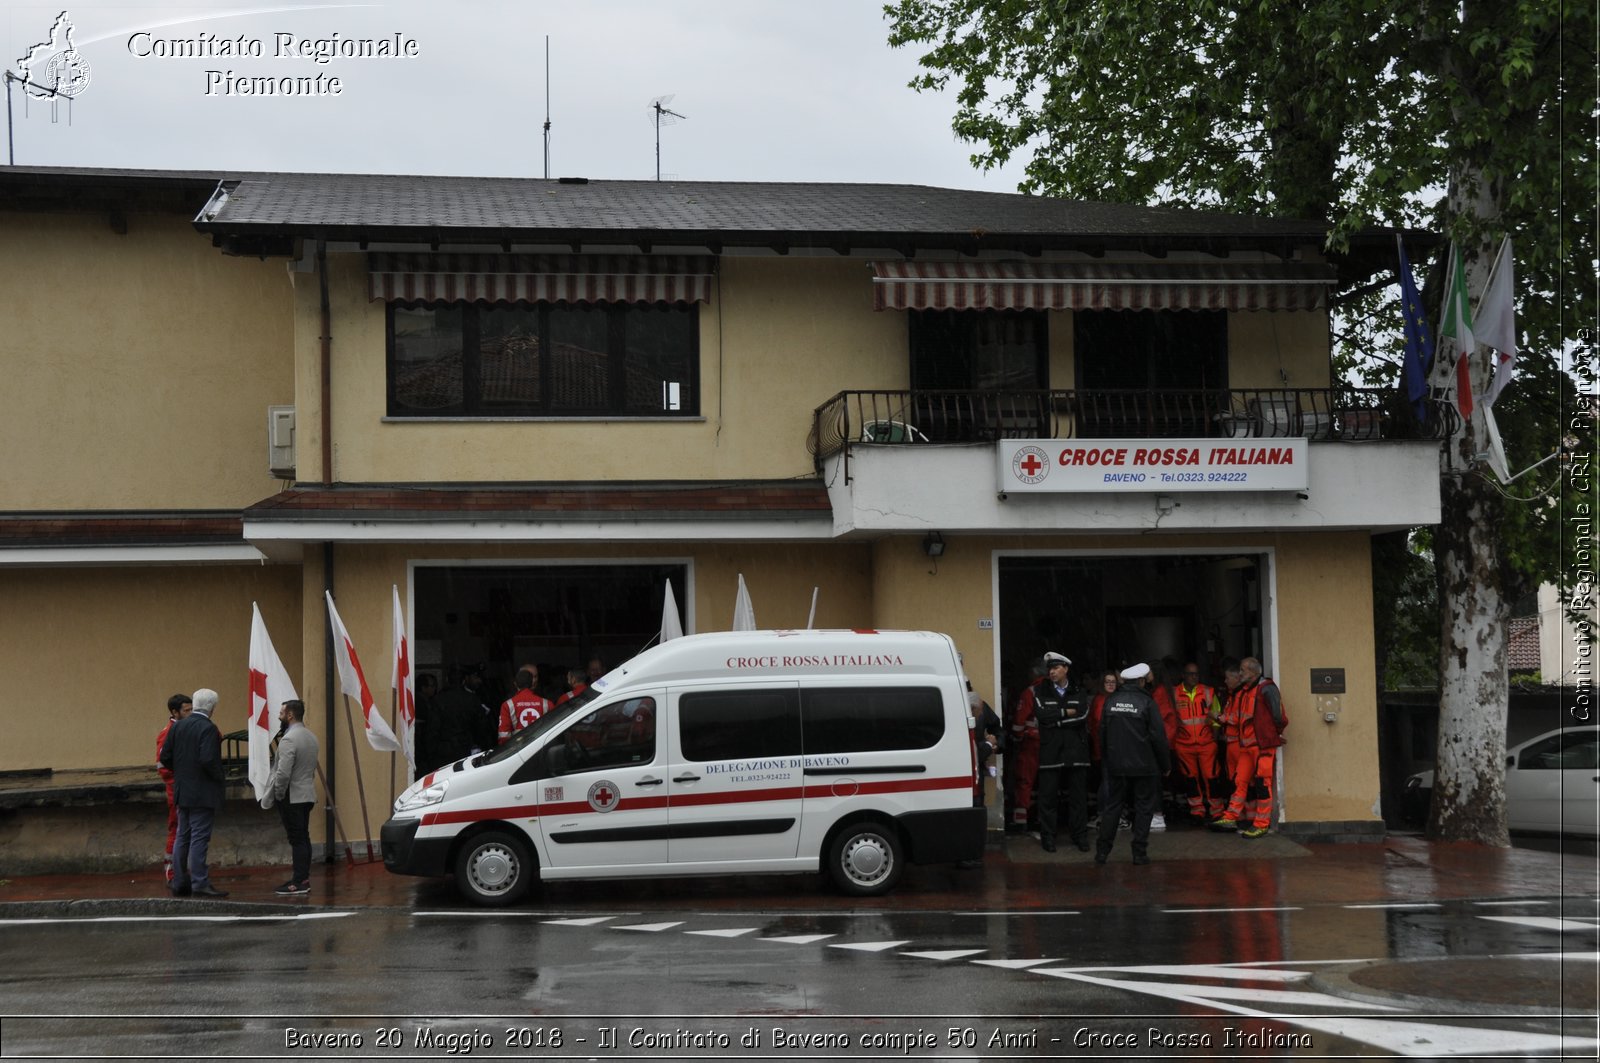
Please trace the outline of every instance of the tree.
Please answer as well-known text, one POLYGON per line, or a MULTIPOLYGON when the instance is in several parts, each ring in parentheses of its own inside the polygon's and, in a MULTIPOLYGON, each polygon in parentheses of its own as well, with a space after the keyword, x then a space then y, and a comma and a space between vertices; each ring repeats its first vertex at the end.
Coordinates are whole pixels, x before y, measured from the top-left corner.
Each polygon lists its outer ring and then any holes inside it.
MULTIPOLYGON (((1595 316, 1594 5, 1576 0, 1233 0, 897 0, 886 7, 892 45, 924 48, 914 89, 957 89, 954 131, 979 147, 972 162, 985 169, 1027 154, 1025 192, 1156 205, 1214 208, 1325 220, 1329 252, 1345 251, 1353 234, 1372 226, 1425 226, 1465 248, 1473 291, 1480 291, 1500 236, 1514 236, 1523 350, 1518 383, 1496 404, 1514 469, 1572 441, 1574 383, 1559 365, 1562 351, 1595 316)), ((1561 494, 1526 483, 1515 498, 1486 476, 1476 457, 1486 446, 1476 418, 1441 447, 1441 523, 1431 534, 1441 620, 1441 722, 1431 836, 1504 844, 1505 652, 1509 604, 1542 579, 1571 576, 1556 560, 1561 494)), ((1342 354, 1371 373, 1385 324, 1372 295, 1345 308, 1342 354)), ((1582 446, 1593 447, 1592 421, 1582 446)))

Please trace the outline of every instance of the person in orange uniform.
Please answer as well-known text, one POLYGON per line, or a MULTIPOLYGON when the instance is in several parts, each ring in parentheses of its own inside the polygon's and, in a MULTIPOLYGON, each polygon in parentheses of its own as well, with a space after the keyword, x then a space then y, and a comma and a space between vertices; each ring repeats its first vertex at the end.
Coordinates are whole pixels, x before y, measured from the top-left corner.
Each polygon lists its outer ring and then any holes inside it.
POLYGON ((1258 838, 1268 833, 1274 800, 1273 783, 1277 748, 1283 744, 1281 732, 1287 721, 1275 682, 1262 674, 1262 667, 1258 659, 1250 657, 1242 660, 1238 671, 1230 670, 1228 676, 1230 687, 1237 676, 1238 686, 1230 695, 1222 713, 1223 736, 1227 749, 1229 775, 1234 787, 1223 816, 1211 824, 1215 830, 1238 830, 1243 837, 1258 838))
POLYGON ((1221 704, 1213 687, 1200 682, 1200 669, 1196 662, 1190 661, 1183 666, 1181 683, 1172 690, 1177 726, 1173 748, 1177 777, 1186 797, 1189 816, 1200 824, 1222 816, 1226 798, 1214 784, 1219 767, 1218 748, 1213 716, 1221 713, 1221 704))
POLYGON ((501 705, 497 735, 498 744, 503 744, 514 732, 530 725, 551 708, 550 702, 532 691, 538 675, 525 665, 515 676, 516 692, 501 705))
POLYGON ((168 808, 168 828, 164 859, 164 880, 170 884, 173 878, 172 855, 177 829, 177 809, 174 793, 174 770, 160 764, 159 756, 173 726, 192 711, 192 702, 190 696, 185 694, 173 694, 168 700, 169 719, 157 737, 156 746, 158 774, 164 783, 168 808))

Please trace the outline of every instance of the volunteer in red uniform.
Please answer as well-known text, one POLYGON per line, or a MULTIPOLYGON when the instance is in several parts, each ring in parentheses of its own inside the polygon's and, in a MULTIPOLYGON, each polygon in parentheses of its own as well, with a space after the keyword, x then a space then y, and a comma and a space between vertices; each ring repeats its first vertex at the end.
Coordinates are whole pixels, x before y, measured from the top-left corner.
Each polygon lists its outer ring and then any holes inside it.
POLYGON ((501 705, 497 737, 499 744, 503 744, 513 733, 530 725, 551 708, 551 703, 534 692, 533 688, 537 680, 537 673, 526 666, 517 672, 515 679, 517 691, 501 705))
POLYGON ((177 809, 174 792, 174 771, 160 764, 159 756, 170 732, 177 721, 192 712, 192 702, 189 695, 173 694, 168 701, 169 719, 157 737, 156 746, 158 774, 164 783, 168 808, 168 829, 164 860, 164 878, 169 884, 173 879, 172 856, 177 829, 177 809))
POLYGON ((1273 786, 1277 748, 1284 744, 1280 733, 1286 721, 1278 690, 1272 680, 1263 676, 1260 662, 1252 657, 1240 661, 1238 689, 1230 695, 1223 714, 1224 738, 1228 751, 1229 775, 1233 783, 1233 791, 1223 817, 1211 825, 1217 830, 1237 829, 1243 837, 1256 838, 1267 835, 1273 808, 1273 786))
POLYGON ((1221 712, 1221 706, 1213 687, 1199 681, 1200 671, 1197 663, 1192 661, 1184 664, 1181 683, 1172 691, 1177 723, 1173 750, 1178 778, 1187 800, 1189 815, 1201 824, 1222 816, 1226 796, 1213 790, 1219 766, 1218 750, 1212 714, 1221 712))
POLYGON ((1038 773, 1040 737, 1037 722, 1034 716, 1034 693, 1032 684, 1023 690, 1012 713, 1010 731, 1010 750, 1007 760, 1007 772, 1012 784, 1012 820, 1007 829, 1008 833, 1026 833, 1038 773))

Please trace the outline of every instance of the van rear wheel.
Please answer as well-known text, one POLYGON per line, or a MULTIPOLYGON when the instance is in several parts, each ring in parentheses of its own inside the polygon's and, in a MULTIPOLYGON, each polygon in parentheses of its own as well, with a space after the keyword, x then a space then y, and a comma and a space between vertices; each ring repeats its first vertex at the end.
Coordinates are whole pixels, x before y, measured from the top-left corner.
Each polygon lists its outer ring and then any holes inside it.
POLYGON ((888 892, 899 879, 904 867, 904 851, 897 830, 877 820, 848 824, 836 833, 829 850, 828 867, 834 882, 845 893, 857 896, 875 896, 888 892))
POLYGON ((460 847, 455 862, 455 880, 458 888, 469 901, 482 906, 507 906, 517 903, 528 893, 536 873, 532 857, 526 843, 511 833, 500 831, 488 831, 473 836, 460 847))

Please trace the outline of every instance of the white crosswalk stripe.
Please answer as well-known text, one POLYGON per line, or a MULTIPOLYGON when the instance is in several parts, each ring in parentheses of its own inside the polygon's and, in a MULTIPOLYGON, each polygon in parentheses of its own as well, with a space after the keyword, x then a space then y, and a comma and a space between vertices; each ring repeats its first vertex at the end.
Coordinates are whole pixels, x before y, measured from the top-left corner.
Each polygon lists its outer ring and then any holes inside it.
POLYGON ((942 961, 980 954, 987 950, 981 949, 953 949, 951 950, 923 951, 908 951, 899 954, 901 955, 942 961))
POLYGON ((880 952, 899 947, 910 943, 909 939, 903 940, 872 942, 842 943, 830 945, 830 948, 844 949, 867 952, 880 952))
POLYGON ((683 925, 683 921, 671 921, 645 924, 625 925, 613 926, 608 929, 623 930, 645 932, 660 932, 683 925))
POLYGON ((836 934, 811 934, 807 935, 799 935, 764 937, 758 940, 793 944, 810 944, 837 936, 836 934))
POLYGON ((543 921, 549 925, 582 926, 591 926, 606 922, 616 917, 612 916, 599 916, 601 917, 577 918, 570 918, 547 920, 543 921))
POLYGON ((1552 917, 1526 916, 1478 916, 1482 920, 1524 926, 1536 929, 1556 930, 1563 933, 1578 932, 1593 932, 1600 931, 1600 924, 1591 921, 1552 917))
POLYGON ((755 932, 760 928, 731 928, 727 929, 686 931, 685 934, 725 938, 734 938, 755 932))

